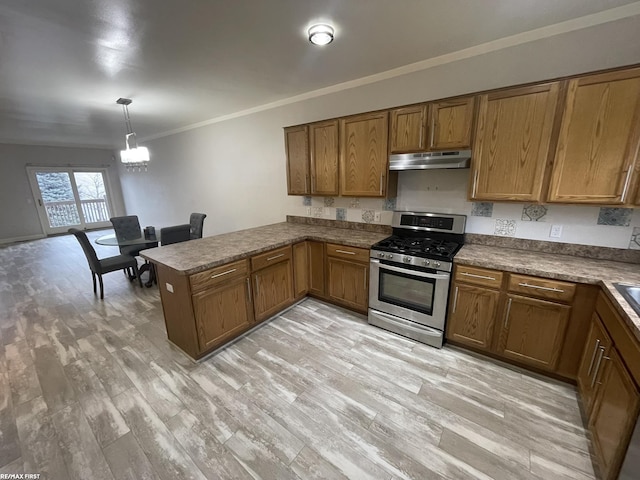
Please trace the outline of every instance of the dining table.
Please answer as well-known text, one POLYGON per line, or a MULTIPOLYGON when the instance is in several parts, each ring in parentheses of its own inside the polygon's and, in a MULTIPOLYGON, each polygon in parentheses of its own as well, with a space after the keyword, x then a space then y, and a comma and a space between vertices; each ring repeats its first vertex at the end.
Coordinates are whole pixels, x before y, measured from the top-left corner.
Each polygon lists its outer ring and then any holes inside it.
MULTIPOLYGON (((118 237, 115 233, 106 234, 99 237, 94 240, 96 244, 106 246, 116 246, 120 247, 129 246, 144 246, 144 248, 150 248, 157 247, 162 238, 158 229, 154 234, 146 235, 141 231, 138 237, 126 237, 128 238, 118 237)), ((145 272, 149 271, 149 277, 145 285, 150 288, 156 281, 155 269, 152 263, 146 262, 139 267, 139 274, 141 275, 145 272)))

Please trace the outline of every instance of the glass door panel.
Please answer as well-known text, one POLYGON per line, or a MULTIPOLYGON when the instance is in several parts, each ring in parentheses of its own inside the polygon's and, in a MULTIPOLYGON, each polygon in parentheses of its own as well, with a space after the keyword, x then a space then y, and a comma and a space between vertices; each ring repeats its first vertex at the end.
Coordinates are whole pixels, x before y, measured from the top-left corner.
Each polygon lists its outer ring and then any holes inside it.
POLYGON ((94 226, 91 224, 97 224, 109 222, 110 214, 108 204, 103 172, 96 171, 94 172, 74 172, 73 176, 76 184, 82 215, 87 226, 94 226))
POLYGON ((40 201, 45 210, 49 228, 54 229, 61 227, 67 228, 80 225, 80 217, 69 173, 67 172, 36 172, 35 175, 38 187, 40 191, 41 197, 40 201))

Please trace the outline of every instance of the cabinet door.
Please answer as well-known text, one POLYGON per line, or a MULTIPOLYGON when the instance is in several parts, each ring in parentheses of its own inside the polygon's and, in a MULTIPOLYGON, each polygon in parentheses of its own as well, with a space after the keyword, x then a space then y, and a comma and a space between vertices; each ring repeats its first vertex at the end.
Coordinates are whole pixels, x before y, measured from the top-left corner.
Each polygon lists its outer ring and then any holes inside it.
POLYGON ((308 137, 308 127, 305 125, 293 127, 285 128, 285 144, 287 159, 287 169, 288 195, 304 195, 309 194, 310 190, 309 183, 309 160, 308 137))
POLYGON ((340 194, 345 196, 376 197, 384 197, 386 193, 386 188, 388 172, 388 154, 387 149, 388 127, 388 112, 383 112, 344 118, 340 120, 340 194))
POLYGON ((594 401, 599 379, 603 365, 603 358, 609 355, 611 345, 611 341, 597 314, 593 312, 591 324, 581 362, 579 367, 577 379, 579 389, 583 402, 585 413, 589 416, 594 401))
POLYGON ((304 241, 293 245, 293 260, 294 282, 294 296, 297 300, 307 294, 309 281, 308 254, 308 242, 304 241))
POLYGON ((501 292, 478 287, 457 283, 454 286, 453 296, 447 330, 447 339, 470 345, 474 347, 490 351, 491 347, 498 302, 501 292))
POLYGON ((425 133, 427 117, 427 105, 419 105, 415 106, 402 108, 391 110, 390 115, 391 120, 390 139, 390 153, 396 153, 415 152, 424 151, 426 147, 425 137, 425 133))
POLYGON ((569 81, 568 92, 557 146, 548 199, 551 202, 614 204, 624 203, 629 195, 631 177, 640 139, 640 69, 635 69, 578 78, 569 81))
POLYGON ((471 147, 472 141, 472 127, 475 110, 475 97, 431 103, 429 107, 429 150, 456 149, 467 149, 471 147))
POLYGON ((509 294, 506 301, 498 352, 507 357, 529 365, 548 370, 553 370, 556 366, 560 354, 571 307, 541 300, 509 294))
POLYGON ((280 311, 292 303, 294 299, 293 293, 292 270, 291 260, 287 260, 275 264, 253 273, 253 282, 255 317, 258 322, 271 316, 280 311))
POLYGON ((310 125, 309 129, 310 151, 311 175, 311 193, 318 195, 338 195, 339 191, 338 176, 338 161, 339 155, 338 132, 338 120, 330 120, 332 121, 323 122, 310 125))
POLYGON ((543 180, 547 161, 559 89, 559 83, 552 83, 537 86, 513 89, 481 96, 472 158, 472 173, 469 196, 475 200, 493 200, 536 201, 540 200, 543 180))
POLYGON ((309 293, 322 297, 325 296, 325 255, 324 251, 325 245, 323 242, 312 241, 308 241, 309 255, 309 293))
POLYGON ((590 423, 593 446, 600 465, 601 475, 604 480, 613 480, 617 477, 640 407, 640 396, 630 376, 620 358, 615 348, 612 348, 609 356, 604 358, 605 364, 599 390, 590 423))
POLYGON ((249 287, 249 279, 245 277, 240 277, 220 286, 203 291, 193 295, 193 301, 200 351, 204 352, 231 339, 250 327, 253 322, 252 308, 249 287))
POLYGON ((327 260, 328 270, 328 295, 331 300, 362 312, 366 312, 368 305, 368 272, 369 268, 368 264, 360 264, 329 257, 327 260))

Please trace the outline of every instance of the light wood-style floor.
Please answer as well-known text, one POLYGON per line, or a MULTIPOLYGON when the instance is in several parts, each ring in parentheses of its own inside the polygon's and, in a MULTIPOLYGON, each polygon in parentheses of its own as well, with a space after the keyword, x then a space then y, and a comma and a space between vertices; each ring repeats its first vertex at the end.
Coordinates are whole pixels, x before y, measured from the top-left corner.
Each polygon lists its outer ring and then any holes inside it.
MULTIPOLYGON (((0 473, 40 473, 45 479, 201 479, 205 478, 320 479, 564 479, 592 479, 594 475, 575 391, 571 386, 540 379, 449 348, 437 350, 367 325, 365 318, 314 300, 305 300, 220 353, 196 365, 167 342, 157 288, 141 289, 118 272, 105 275, 105 301, 95 299, 86 262, 76 238, 65 236, 0 248, 0 473)), ((98 247, 99 257, 117 253, 114 247, 98 247)))

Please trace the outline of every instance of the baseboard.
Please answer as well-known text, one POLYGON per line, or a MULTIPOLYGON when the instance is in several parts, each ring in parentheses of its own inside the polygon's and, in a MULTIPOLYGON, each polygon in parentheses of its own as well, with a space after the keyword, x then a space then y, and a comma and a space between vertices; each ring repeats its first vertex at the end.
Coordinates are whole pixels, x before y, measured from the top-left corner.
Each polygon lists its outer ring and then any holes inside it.
POLYGON ((40 239, 45 238, 47 237, 43 234, 35 234, 37 235, 32 235, 12 238, 0 239, 0 244, 7 244, 20 242, 40 239))

